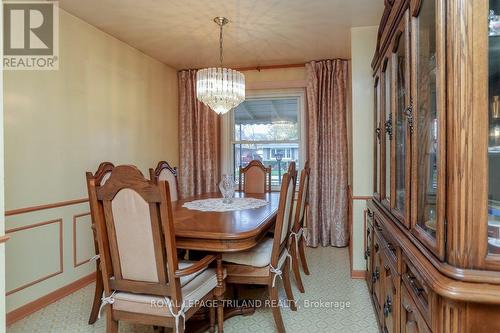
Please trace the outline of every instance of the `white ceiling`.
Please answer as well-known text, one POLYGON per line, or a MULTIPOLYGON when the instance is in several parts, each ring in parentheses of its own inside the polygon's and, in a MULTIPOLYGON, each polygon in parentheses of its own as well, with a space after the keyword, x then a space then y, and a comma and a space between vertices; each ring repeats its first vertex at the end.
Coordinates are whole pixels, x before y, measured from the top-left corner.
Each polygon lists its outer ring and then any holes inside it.
POLYGON ((350 58, 350 27, 378 25, 382 14, 384 0, 83 0, 59 0, 60 7, 78 17, 153 57, 178 69, 218 65, 218 26, 211 20, 217 16, 224 16, 229 18, 231 22, 225 29, 224 38, 224 51, 225 65, 235 67, 277 65, 290 64, 335 57, 350 58))

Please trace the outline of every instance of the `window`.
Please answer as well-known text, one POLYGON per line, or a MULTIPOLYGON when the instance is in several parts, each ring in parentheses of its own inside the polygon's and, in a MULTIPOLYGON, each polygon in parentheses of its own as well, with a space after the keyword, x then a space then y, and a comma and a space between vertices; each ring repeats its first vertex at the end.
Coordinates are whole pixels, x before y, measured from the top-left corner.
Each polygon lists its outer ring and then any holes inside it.
POLYGON ((303 151, 301 142, 302 132, 301 114, 303 109, 303 92, 298 93, 278 93, 262 95, 251 95, 241 104, 231 112, 231 135, 230 150, 232 158, 231 169, 237 182, 239 177, 239 167, 245 167, 251 160, 259 160, 266 166, 272 166, 272 186, 276 189, 281 183, 282 175, 286 172, 291 161, 295 161, 298 170, 300 168, 303 151))

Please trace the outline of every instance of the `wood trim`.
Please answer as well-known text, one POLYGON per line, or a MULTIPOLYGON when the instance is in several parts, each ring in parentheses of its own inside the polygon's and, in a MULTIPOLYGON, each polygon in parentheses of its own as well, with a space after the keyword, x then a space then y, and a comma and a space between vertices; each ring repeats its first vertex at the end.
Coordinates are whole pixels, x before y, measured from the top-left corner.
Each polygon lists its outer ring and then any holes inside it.
POLYGON ((4 236, 0 236, 0 244, 7 242, 11 237, 7 235, 2 235, 4 236))
POLYGON ((373 198, 372 196, 352 196, 352 200, 361 200, 361 201, 365 200, 369 200, 373 198))
POLYGON ((351 279, 356 279, 365 280, 366 278, 366 271, 362 270, 352 270, 351 273, 351 279))
POLYGON ((6 320, 7 326, 9 326, 16 322, 33 313, 65 297, 75 292, 91 283, 95 281, 95 272, 88 275, 67 285, 48 294, 36 300, 24 305, 19 308, 9 312, 6 315, 6 320))
POLYGON ((6 230, 6 234, 11 234, 15 232, 22 231, 39 227, 45 226, 50 224, 59 223, 59 263, 60 269, 56 272, 52 273, 48 275, 21 286, 10 291, 6 292, 6 296, 13 294, 41 282, 58 275, 63 273, 64 269, 63 262, 63 222, 62 217, 58 219, 52 220, 38 223, 26 226, 6 230))
POLYGON ((57 208, 67 206, 79 204, 83 203, 88 202, 88 198, 81 198, 83 199, 78 199, 58 202, 49 204, 34 206, 16 209, 5 211, 5 216, 10 216, 28 213, 37 211, 57 208))
POLYGON ((240 71, 257 71, 273 69, 277 69, 296 68, 305 67, 305 63, 298 63, 294 64, 275 65, 261 66, 255 66, 245 67, 235 68, 235 70, 240 71))
POLYGON ((77 260, 77 255, 76 246, 77 242, 76 231, 76 227, 77 219, 83 217, 88 216, 92 213, 88 212, 86 213, 74 215, 72 220, 73 220, 72 226, 73 230, 72 229, 73 239, 73 246, 72 244, 73 250, 73 262, 74 268, 78 267, 84 264, 89 262, 91 258, 88 259, 78 263, 77 260))

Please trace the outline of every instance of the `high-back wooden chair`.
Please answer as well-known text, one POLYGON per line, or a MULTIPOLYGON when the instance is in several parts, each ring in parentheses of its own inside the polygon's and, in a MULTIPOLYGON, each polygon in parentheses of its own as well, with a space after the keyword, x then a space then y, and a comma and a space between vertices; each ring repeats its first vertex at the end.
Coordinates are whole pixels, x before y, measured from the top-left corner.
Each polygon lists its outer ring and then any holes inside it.
POLYGON ((242 191, 246 193, 254 193, 252 194, 271 192, 271 175, 272 169, 270 166, 266 167, 258 160, 253 160, 245 167, 240 167, 239 174, 239 191, 242 191))
MULTIPOLYGON (((89 319, 88 323, 92 324, 96 322, 98 318, 101 299, 104 289, 102 279, 102 274, 100 266, 100 260, 98 244, 95 224, 96 218, 94 215, 95 210, 91 209, 92 230, 93 234, 94 242, 94 246, 96 255, 91 259, 96 261, 96 282, 93 302, 89 319)), ((101 186, 109 179, 111 172, 114 167, 113 163, 109 162, 102 162, 95 173, 87 176, 91 177, 95 183, 101 186)))
POLYGON ((255 247, 247 251, 223 254, 223 261, 226 261, 225 267, 227 271, 227 283, 266 285, 268 289, 271 303, 276 305, 272 307, 272 311, 278 331, 281 333, 285 332, 285 328, 282 318, 279 306, 279 302, 278 291, 276 283, 278 277, 283 279, 285 290, 291 309, 296 312, 296 306, 291 288, 289 272, 290 266, 290 256, 288 252, 290 236, 291 217, 292 213, 295 188, 295 183, 291 175, 287 173, 283 175, 280 196, 280 200, 274 230, 273 238, 266 238, 255 247))
MULTIPOLYGON (((180 269, 177 256, 169 187, 166 181, 155 182, 147 180, 135 166, 116 166, 111 172, 111 176, 102 186, 96 183, 92 173, 87 174, 90 201, 95 219, 104 289, 101 307, 106 306, 107 333, 117 333, 119 320, 174 328, 174 332, 184 332, 184 321, 190 318, 198 309, 201 301, 212 299, 216 289, 222 290, 224 286, 222 266, 220 256, 217 261, 217 269, 207 267, 217 256, 209 255, 188 267, 180 269)), ((213 333, 215 320, 215 311, 210 307, 210 326, 213 333)), ((223 318, 222 307, 218 307, 218 318, 223 318)), ((218 327, 221 332, 223 320, 219 320, 218 327)))
POLYGON ((149 171, 151 180, 155 179, 155 178, 159 181, 167 181, 169 184, 170 192, 172 201, 177 201, 179 198, 179 190, 177 174, 177 167, 171 167, 169 163, 165 161, 160 161, 155 169, 150 168, 149 171))
POLYGON ((308 197, 310 173, 309 162, 307 161, 300 175, 299 188, 297 200, 294 209, 292 220, 292 230, 290 236, 289 251, 292 257, 292 266, 298 289, 301 293, 305 292, 299 269, 299 255, 303 270, 306 275, 310 275, 305 255, 305 241, 303 233, 304 231, 304 225, 306 218, 306 209, 308 197))

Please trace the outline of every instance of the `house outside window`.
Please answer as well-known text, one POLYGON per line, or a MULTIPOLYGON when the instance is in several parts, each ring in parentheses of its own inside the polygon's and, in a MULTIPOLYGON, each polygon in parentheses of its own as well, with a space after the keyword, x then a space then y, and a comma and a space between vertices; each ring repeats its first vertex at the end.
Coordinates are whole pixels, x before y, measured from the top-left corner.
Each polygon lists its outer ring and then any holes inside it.
POLYGON ((274 190, 279 189, 282 177, 286 172, 291 161, 295 161, 298 170, 301 167, 305 149, 302 141, 303 135, 303 114, 304 92, 279 92, 271 93, 254 95, 249 95, 246 100, 231 112, 231 126, 230 141, 231 164, 230 169, 238 182, 239 177, 239 168, 244 167, 253 160, 259 160, 266 166, 271 166, 272 170, 271 181, 274 190))

